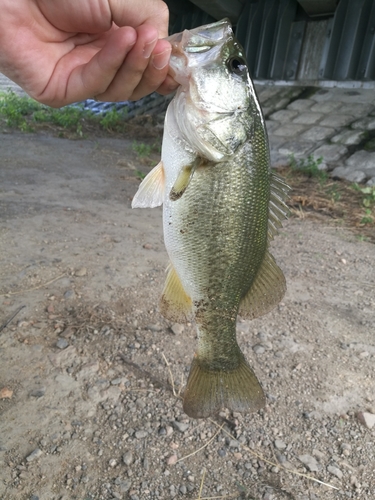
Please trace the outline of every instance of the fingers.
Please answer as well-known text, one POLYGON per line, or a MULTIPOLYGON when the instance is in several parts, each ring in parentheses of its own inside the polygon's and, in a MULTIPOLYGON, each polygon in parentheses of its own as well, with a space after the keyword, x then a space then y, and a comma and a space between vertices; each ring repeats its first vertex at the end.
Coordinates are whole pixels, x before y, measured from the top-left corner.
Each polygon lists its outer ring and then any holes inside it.
POLYGON ((136 29, 129 27, 118 28, 114 26, 110 32, 86 44, 81 44, 82 40, 78 37, 75 38, 75 48, 62 57, 56 67, 52 77, 39 100, 52 106, 57 107, 89 98, 112 102, 138 99, 156 90, 163 94, 167 94, 174 90, 176 83, 168 75, 169 62, 171 47, 168 41, 158 39, 158 32, 154 26, 145 24, 136 29))
POLYGON ((167 95, 176 90, 179 85, 169 74, 163 82, 155 91, 162 95, 167 95))
POLYGON ((161 0, 128 0, 125 2, 122 0, 109 0, 111 11, 115 24, 119 26, 131 25, 132 26, 140 26, 144 24, 152 24, 157 30, 157 38, 164 38, 168 36, 168 29, 169 13, 167 5, 161 0))
POLYGON ((60 106, 66 104, 94 97, 103 93, 109 88, 124 60, 134 46, 137 42, 137 34, 135 29, 130 27, 125 27, 120 29, 112 30, 106 38, 96 43, 96 48, 93 43, 91 48, 84 46, 76 46, 74 50, 65 57, 66 61, 64 66, 64 57, 60 62, 55 71, 54 76, 54 80, 60 75, 68 73, 70 68, 70 75, 66 83, 66 88, 64 98, 65 102, 55 104, 60 106), (92 54, 82 55, 81 52, 92 50, 92 54), (83 63, 79 64, 80 58, 83 63), (83 62, 85 58, 87 62, 83 62))
POLYGON ((144 25, 137 28, 137 41, 127 55, 113 80, 106 90, 95 97, 99 100, 108 101, 131 100, 136 100, 154 91, 161 85, 167 76, 171 47, 168 41, 157 39, 158 34, 156 29, 150 25, 144 25))

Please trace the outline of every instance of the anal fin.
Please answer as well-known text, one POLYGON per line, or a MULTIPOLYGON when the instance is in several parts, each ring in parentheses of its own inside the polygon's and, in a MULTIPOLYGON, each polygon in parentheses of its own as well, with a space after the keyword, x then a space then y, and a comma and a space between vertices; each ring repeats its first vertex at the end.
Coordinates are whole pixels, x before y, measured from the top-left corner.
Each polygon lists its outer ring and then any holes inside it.
POLYGON ((159 305, 161 314, 166 318, 171 321, 179 323, 184 323, 193 319, 192 302, 191 298, 187 295, 175 270, 171 264, 170 265, 167 271, 168 273, 162 294, 159 305))
POLYGON ((277 265, 272 255, 267 251, 261 266, 251 287, 240 303, 239 314, 246 319, 252 319, 264 315, 274 308, 281 300, 285 293, 286 289, 286 283, 284 275, 282 271, 277 265))

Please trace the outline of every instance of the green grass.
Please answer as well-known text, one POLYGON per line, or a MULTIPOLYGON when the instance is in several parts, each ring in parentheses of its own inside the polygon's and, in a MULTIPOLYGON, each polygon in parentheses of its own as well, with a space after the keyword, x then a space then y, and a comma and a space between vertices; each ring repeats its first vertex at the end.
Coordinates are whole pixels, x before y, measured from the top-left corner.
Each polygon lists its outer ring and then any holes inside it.
POLYGON ((127 110, 128 109, 124 108, 118 111, 114 109, 105 113, 105 115, 100 118, 99 123, 102 128, 107 131, 112 132, 119 132, 123 129, 125 120, 127 116, 127 110))
POLYGON ((35 112, 39 111, 42 106, 35 101, 26 97, 19 97, 13 92, 0 92, 0 115, 5 121, 7 127, 19 129, 23 131, 30 131, 31 128, 26 120, 26 117, 31 115, 35 112))
POLYGON ((37 128, 53 126, 60 130, 60 136, 65 131, 80 137, 84 137, 84 130, 90 127, 94 126, 107 132, 121 132, 125 130, 127 110, 113 110, 101 115, 95 115, 92 111, 83 109, 83 106, 67 106, 59 109, 55 109, 39 103, 29 97, 19 96, 13 92, 0 92, 0 125, 3 124, 8 128, 15 129, 25 132, 34 132, 37 128))
POLYGON ((363 224, 371 225, 375 223, 374 208, 375 210, 375 186, 366 186, 362 187, 356 183, 352 185, 353 189, 362 194, 361 199, 362 198, 361 202, 364 209, 364 213, 362 218, 360 222, 363 224))
POLYGON ((81 137, 83 136, 83 121, 89 119, 94 118, 93 112, 84 110, 83 107, 64 107, 60 109, 56 109, 41 105, 42 108, 32 113, 31 118, 32 122, 37 123, 48 123, 72 132, 81 137))
POLYGON ((142 158, 150 156, 151 153, 153 149, 153 146, 144 143, 140 143, 136 141, 134 141, 132 145, 132 147, 133 151, 137 153, 138 157, 142 158))
POLYGON ((315 158, 312 154, 305 158, 296 159, 294 155, 290 155, 290 165, 293 170, 300 170, 310 177, 317 178, 322 185, 327 182, 329 178, 328 174, 326 171, 319 168, 323 161, 323 157, 315 158))
POLYGON ((146 177, 146 173, 145 175, 142 171, 138 170, 136 170, 135 173, 136 178, 140 180, 141 181, 146 177))
POLYGON ((375 186, 363 186, 365 187, 360 186, 356 183, 351 187, 357 191, 359 191, 363 196, 362 202, 363 206, 367 208, 371 208, 375 206, 375 186))

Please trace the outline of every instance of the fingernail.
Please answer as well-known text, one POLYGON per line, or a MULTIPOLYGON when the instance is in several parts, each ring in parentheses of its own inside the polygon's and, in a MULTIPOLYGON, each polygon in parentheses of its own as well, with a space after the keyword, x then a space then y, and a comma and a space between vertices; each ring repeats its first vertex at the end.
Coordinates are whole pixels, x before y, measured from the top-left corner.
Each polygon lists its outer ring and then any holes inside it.
POLYGON ((162 69, 168 64, 170 59, 171 49, 169 48, 162 52, 153 56, 152 61, 153 66, 158 70, 162 69))
POLYGON ((146 44, 143 50, 143 55, 145 58, 149 58, 156 44, 157 40, 158 39, 154 39, 154 40, 146 44))

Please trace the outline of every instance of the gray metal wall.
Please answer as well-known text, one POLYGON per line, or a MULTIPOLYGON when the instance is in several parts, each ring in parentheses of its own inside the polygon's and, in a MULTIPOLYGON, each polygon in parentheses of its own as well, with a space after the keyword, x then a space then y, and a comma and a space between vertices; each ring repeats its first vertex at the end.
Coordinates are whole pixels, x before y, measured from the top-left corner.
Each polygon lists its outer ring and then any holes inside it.
POLYGON ((325 13, 321 5, 332 6, 332 1, 320 2, 316 0, 229 0, 181 0, 167 0, 171 11, 171 31, 175 32, 205 24, 228 15, 234 24, 237 36, 245 49, 252 77, 257 79, 306 81, 331 80, 343 81, 348 80, 375 80, 375 0, 341 0, 334 3, 333 13, 325 13))

